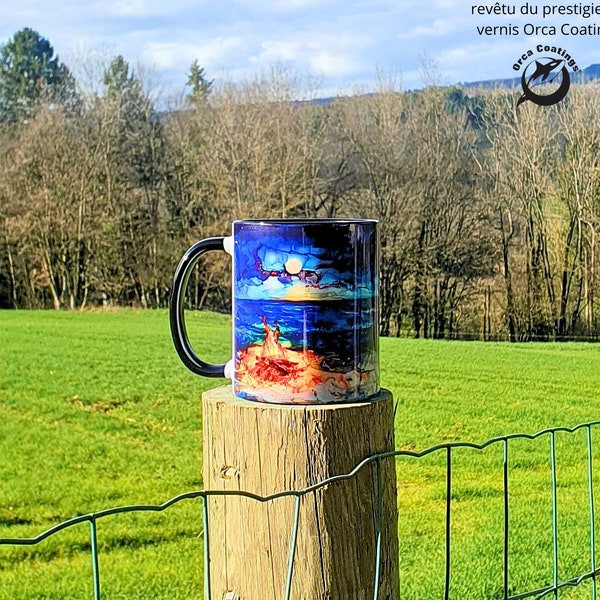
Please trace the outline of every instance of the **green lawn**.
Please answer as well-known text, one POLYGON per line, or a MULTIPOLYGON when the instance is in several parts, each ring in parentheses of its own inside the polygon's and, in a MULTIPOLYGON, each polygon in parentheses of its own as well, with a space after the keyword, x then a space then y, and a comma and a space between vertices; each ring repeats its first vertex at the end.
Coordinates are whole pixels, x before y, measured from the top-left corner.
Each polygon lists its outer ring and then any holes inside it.
MULTIPOLYGON (((203 379, 189 373, 179 361, 171 344, 166 311, 120 311, 112 312, 0 312, 0 537, 29 537, 73 516, 120 505, 160 503, 180 493, 202 488, 200 393, 225 381, 203 379)), ((600 346, 589 344, 504 344, 396 339, 382 339, 382 385, 392 390, 396 399, 396 448, 419 451, 436 444, 458 441, 483 442, 493 437, 600 419, 600 346)), ((165 512, 112 516, 98 523, 103 599, 202 598, 201 501, 185 501, 165 512)), ((502 599, 502 445, 479 452, 465 448, 454 451, 452 501, 452 572, 450 597, 459 600, 502 599)), ((422 459, 398 457, 402 599, 444 598, 445 454, 439 452, 422 459)), ((510 545, 511 591, 523 592, 552 582, 552 553, 549 436, 532 441, 515 441, 510 447, 511 540, 510 545)), ((0 546, 0 599, 86 599, 93 598, 88 524, 81 524, 30 548, 0 546)), ((570 578, 590 569, 585 431, 573 435, 557 434, 559 545, 559 578, 570 578)), ((202 356, 221 363, 230 353, 230 318, 202 312, 189 317, 190 334, 202 356)), ((560 598, 590 598, 591 586, 587 583, 560 598)), ((595 447, 595 465, 600 465, 600 438, 595 447)), ((594 477, 596 497, 600 499, 600 475, 594 477)))

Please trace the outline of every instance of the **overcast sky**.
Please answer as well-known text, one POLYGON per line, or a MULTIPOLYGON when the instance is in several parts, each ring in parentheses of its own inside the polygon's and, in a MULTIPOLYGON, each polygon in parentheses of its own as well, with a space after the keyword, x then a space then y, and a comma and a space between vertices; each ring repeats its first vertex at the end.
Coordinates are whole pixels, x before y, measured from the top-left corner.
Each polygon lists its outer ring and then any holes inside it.
MULTIPOLYGON (((273 66, 288 67, 300 76, 309 76, 319 81, 319 96, 374 90, 378 72, 400 76, 403 89, 421 88, 423 59, 437 65, 439 83, 453 83, 515 76, 512 66, 521 54, 541 42, 565 48, 576 60, 581 69, 600 61, 600 14, 587 18, 572 15, 542 16, 543 7, 550 2, 529 2, 538 8, 538 16, 520 14, 524 1, 505 5, 515 9, 516 15, 473 15, 473 2, 463 0, 260 0, 58 0, 52 4, 44 0, 1 0, 0 42, 5 42, 22 27, 31 27, 49 40, 62 60, 69 65, 96 53, 121 54, 133 65, 140 63, 151 69, 159 85, 171 90, 183 90, 190 64, 197 59, 209 77, 216 80, 247 80, 273 66), (560 35, 560 25, 596 25, 599 35, 560 35), (480 35, 476 28, 486 26, 515 26, 514 35, 480 35), (526 23, 557 27, 557 35, 524 34, 526 23)), ((563 0, 556 0, 556 5, 565 5, 563 0)))

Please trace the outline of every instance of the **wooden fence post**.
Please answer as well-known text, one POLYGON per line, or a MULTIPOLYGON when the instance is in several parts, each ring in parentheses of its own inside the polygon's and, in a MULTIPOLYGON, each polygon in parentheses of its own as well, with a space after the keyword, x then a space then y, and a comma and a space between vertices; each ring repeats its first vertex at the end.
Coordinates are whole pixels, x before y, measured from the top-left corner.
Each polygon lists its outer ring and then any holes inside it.
MULTIPOLYGON (((204 489, 250 492, 264 497, 279 492, 304 489, 331 477, 348 473, 364 459, 378 453, 394 450, 393 400, 390 391, 383 390, 369 402, 326 405, 274 405, 245 401, 235 397, 229 386, 203 393, 203 430, 204 446, 203 469, 204 489)), ((381 509, 381 551, 378 600, 397 600, 399 593, 396 482, 395 460, 385 458, 368 464, 350 479, 334 482, 301 497, 290 600, 374 600, 378 513, 381 509)), ((208 500, 209 566, 211 600, 281 600, 285 599, 289 554, 296 500, 291 495, 264 503, 234 495, 230 496, 210 496, 208 500)))

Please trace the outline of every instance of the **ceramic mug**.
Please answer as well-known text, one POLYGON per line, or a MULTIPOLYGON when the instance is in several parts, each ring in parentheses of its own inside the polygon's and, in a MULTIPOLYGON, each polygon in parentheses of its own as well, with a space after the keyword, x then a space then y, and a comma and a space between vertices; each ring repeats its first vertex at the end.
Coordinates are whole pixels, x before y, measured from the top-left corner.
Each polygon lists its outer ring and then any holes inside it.
POLYGON ((196 243, 184 255, 175 272, 170 307, 170 326, 175 347, 184 364, 195 374, 232 378, 234 395, 242 398, 270 403, 334 403, 362 401, 379 392, 378 294, 379 246, 377 221, 364 219, 275 219, 270 220, 240 220, 233 223, 231 236, 209 238, 196 243), (209 250, 224 250, 232 256, 233 359, 219 366, 205 362, 194 351, 187 336, 183 309, 188 279, 200 257, 209 250))

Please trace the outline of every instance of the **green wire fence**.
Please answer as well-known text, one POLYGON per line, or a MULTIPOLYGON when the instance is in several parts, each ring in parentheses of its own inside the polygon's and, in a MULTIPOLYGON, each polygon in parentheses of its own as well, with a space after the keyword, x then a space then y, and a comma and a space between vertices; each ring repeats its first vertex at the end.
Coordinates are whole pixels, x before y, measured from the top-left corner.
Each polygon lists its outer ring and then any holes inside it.
MULTIPOLYGON (((455 442, 436 445, 421 451, 400 450, 373 455, 360 462, 351 472, 332 477, 301 490, 289 490, 264 497, 240 491, 194 491, 179 495, 159 505, 134 505, 111 508, 69 519, 32 538, 0 538, 0 546, 34 546, 60 531, 87 522, 90 527, 90 542, 94 600, 101 600, 101 583, 97 526, 98 521, 112 515, 137 512, 161 512, 185 500, 201 499, 204 531, 204 564, 205 600, 214 600, 211 595, 209 570, 210 566, 210 518, 207 499, 212 496, 242 496, 260 502, 271 502, 284 497, 295 497, 295 506, 289 548, 288 567, 284 593, 285 600, 291 600, 294 558, 298 534, 301 498, 322 488, 352 478, 368 465, 375 463, 379 509, 376 521, 376 559, 373 598, 377 600, 380 582, 382 515, 381 461, 405 457, 417 460, 429 455, 441 454, 445 459, 445 497, 444 574, 443 599, 450 600, 453 570, 452 527, 453 460, 458 449, 465 448, 480 451, 493 446, 500 446, 502 453, 502 516, 503 526, 502 581, 502 600, 522 600, 528 598, 558 597, 562 591, 579 586, 582 582, 591 581, 590 593, 592 600, 597 600, 597 581, 600 569, 596 564, 596 550, 593 448, 592 430, 600 425, 600 420, 581 424, 571 428, 561 427, 546 429, 533 434, 522 433, 493 438, 481 444, 469 442, 455 442), (551 482, 552 584, 516 593, 511 592, 511 568, 509 550, 511 545, 509 456, 511 444, 516 440, 533 440, 548 436, 551 482), (559 515, 556 439, 558 433, 574 434, 579 431, 585 432, 585 442, 588 515, 584 516, 589 528, 589 569, 575 577, 563 580, 559 576, 559 515)), ((402 580, 403 566, 400 562, 400 571, 402 580)))

